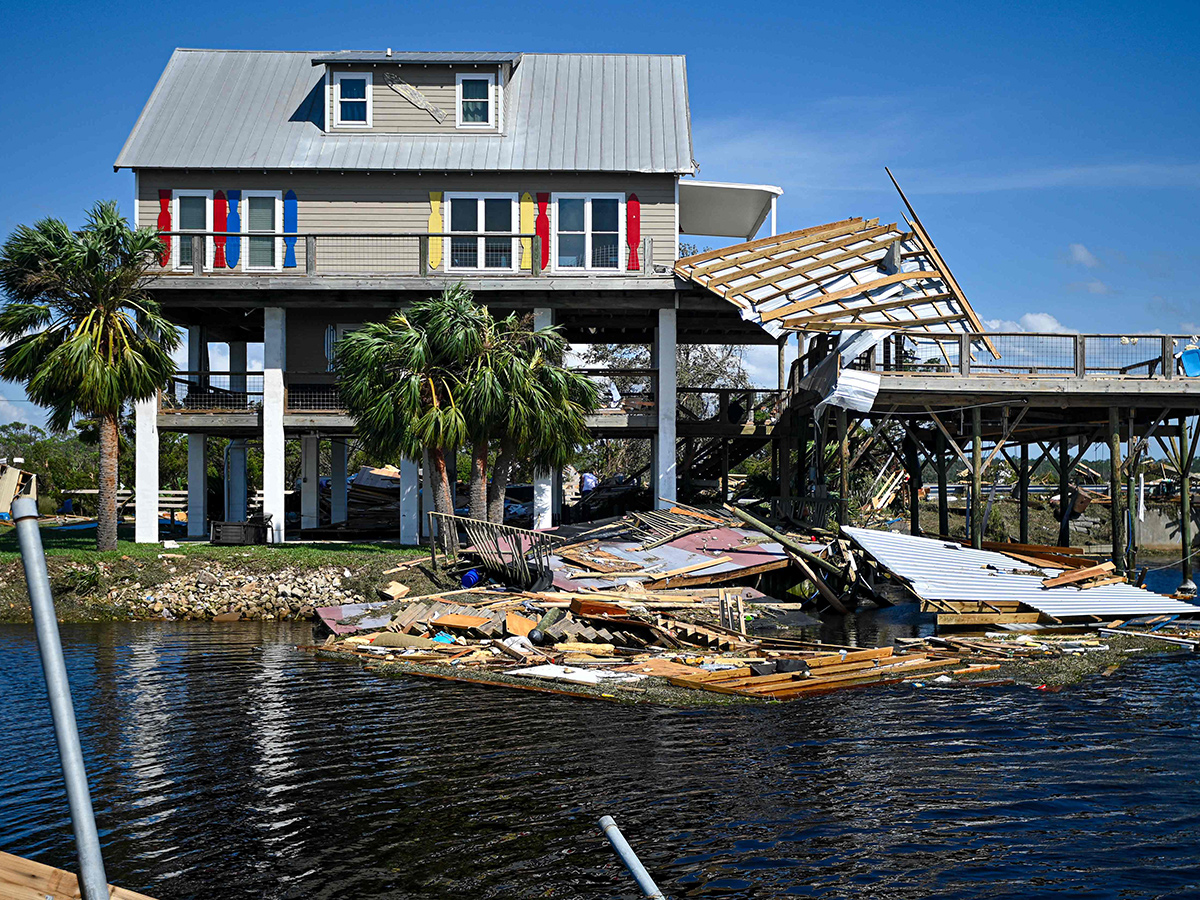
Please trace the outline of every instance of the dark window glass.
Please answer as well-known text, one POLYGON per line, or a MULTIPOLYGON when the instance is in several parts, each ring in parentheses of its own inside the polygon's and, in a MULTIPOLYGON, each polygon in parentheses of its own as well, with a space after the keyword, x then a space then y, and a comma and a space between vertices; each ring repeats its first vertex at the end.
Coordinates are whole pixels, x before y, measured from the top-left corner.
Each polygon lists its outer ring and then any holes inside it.
MULTIPOLYGON (((207 231, 207 198, 200 196, 181 196, 179 200, 178 209, 179 221, 177 225, 177 230, 207 231)), ((189 267, 193 266, 192 245, 192 240, 190 236, 184 235, 179 237, 179 262, 181 267, 189 267)), ((205 254, 207 254, 207 241, 205 241, 205 254)))
POLYGON ((592 204, 592 232, 611 232, 615 233, 619 231, 618 221, 619 201, 615 199, 593 199, 592 204))
POLYGON ((495 232, 508 232, 512 230, 512 200, 506 199, 485 199, 484 204, 484 231, 495 232))
POLYGON ((478 231, 478 202, 475 198, 451 199, 451 218, 450 231, 473 232, 478 231))
POLYGON ((450 263, 452 268, 478 268, 478 238, 451 238, 451 258, 450 263))
POLYGON ((365 79, 344 79, 339 82, 340 86, 340 95, 343 100, 366 100, 366 83, 365 79))
POLYGON ((559 221, 558 226, 560 232, 584 232, 584 212, 586 200, 580 199, 563 199, 558 202, 559 221))
POLYGON ((619 268, 618 247, 618 234, 605 234, 595 233, 592 238, 592 268, 619 268))
POLYGON ((558 255, 557 266, 565 268, 584 268, 585 256, 585 234, 564 234, 560 233, 558 241, 558 255))

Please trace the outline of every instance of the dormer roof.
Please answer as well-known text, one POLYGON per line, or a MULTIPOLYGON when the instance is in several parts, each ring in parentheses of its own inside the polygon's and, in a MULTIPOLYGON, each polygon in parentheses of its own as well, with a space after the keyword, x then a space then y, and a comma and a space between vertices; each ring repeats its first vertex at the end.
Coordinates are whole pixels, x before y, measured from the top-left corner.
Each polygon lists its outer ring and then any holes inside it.
POLYGON ((458 59, 465 54, 417 54, 422 62, 495 64, 501 55, 514 66, 508 83, 504 132, 499 134, 351 134, 327 132, 324 123, 326 71, 337 61, 385 65, 401 56, 350 59, 341 53, 176 49, 114 164, 116 168, 156 168, 369 171, 521 171, 694 173, 685 62, 681 55, 563 54, 478 54, 488 59, 458 59))

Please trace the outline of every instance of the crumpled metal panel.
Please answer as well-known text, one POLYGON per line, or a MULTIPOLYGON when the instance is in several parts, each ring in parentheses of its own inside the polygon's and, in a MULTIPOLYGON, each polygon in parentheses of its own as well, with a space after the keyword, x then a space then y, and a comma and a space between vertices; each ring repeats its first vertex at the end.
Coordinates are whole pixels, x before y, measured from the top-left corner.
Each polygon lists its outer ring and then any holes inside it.
POLYGON ((1041 584, 1042 578, 1060 574, 1064 570, 1047 567, 1038 568, 993 551, 977 550, 941 540, 862 528, 843 527, 842 531, 890 572, 906 581, 917 595, 927 600, 970 601, 1019 601, 1032 608, 1059 619, 1088 616, 1200 615, 1200 607, 1126 584, 1116 584, 1082 590, 1072 586, 1044 589, 1041 584))

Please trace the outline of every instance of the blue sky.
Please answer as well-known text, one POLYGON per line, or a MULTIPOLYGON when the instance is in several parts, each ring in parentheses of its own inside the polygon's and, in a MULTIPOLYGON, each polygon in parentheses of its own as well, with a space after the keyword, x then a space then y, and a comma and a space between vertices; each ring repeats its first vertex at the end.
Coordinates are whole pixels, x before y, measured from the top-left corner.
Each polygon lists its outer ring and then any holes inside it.
MULTIPOLYGON (((49 214, 77 222, 95 199, 116 198, 128 209, 133 178, 112 172, 112 162, 174 47, 293 49, 475 49, 686 53, 696 154, 702 178, 776 183, 784 187, 779 224, 781 231, 862 214, 895 221, 902 209, 882 169, 890 164, 981 316, 993 326, 1114 332, 1200 331, 1200 297, 1192 274, 1200 257, 1195 208, 1200 197, 1200 57, 1193 51, 1200 10, 1185 4, 908 4, 692 3, 518 4, 470 3, 337 4, 263 1, 251 4, 37 3, 6 5, 11 88, 0 94, 0 114, 8 125, 0 156, 7 178, 0 192, 0 232, 49 214)), ((0 383, 0 421, 40 418, 15 386, 0 383)), ((774 365, 754 357, 754 368, 772 385, 774 365)))

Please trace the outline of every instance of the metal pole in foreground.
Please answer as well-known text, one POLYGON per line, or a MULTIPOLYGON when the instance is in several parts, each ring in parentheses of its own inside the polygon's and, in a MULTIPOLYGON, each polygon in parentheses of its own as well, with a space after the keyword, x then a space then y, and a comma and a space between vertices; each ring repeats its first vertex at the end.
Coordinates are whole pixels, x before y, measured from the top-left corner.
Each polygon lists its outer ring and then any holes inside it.
POLYGON ((634 878, 645 897, 651 900, 665 900, 665 895, 661 892, 624 837, 611 816, 605 815, 598 820, 602 831, 630 873, 634 878))
POLYGON ((29 497, 19 497, 12 502, 12 516, 15 523, 31 603, 39 650, 45 678, 79 859, 79 882, 84 900, 107 900, 109 892, 86 774, 39 528, 36 501, 29 497))

